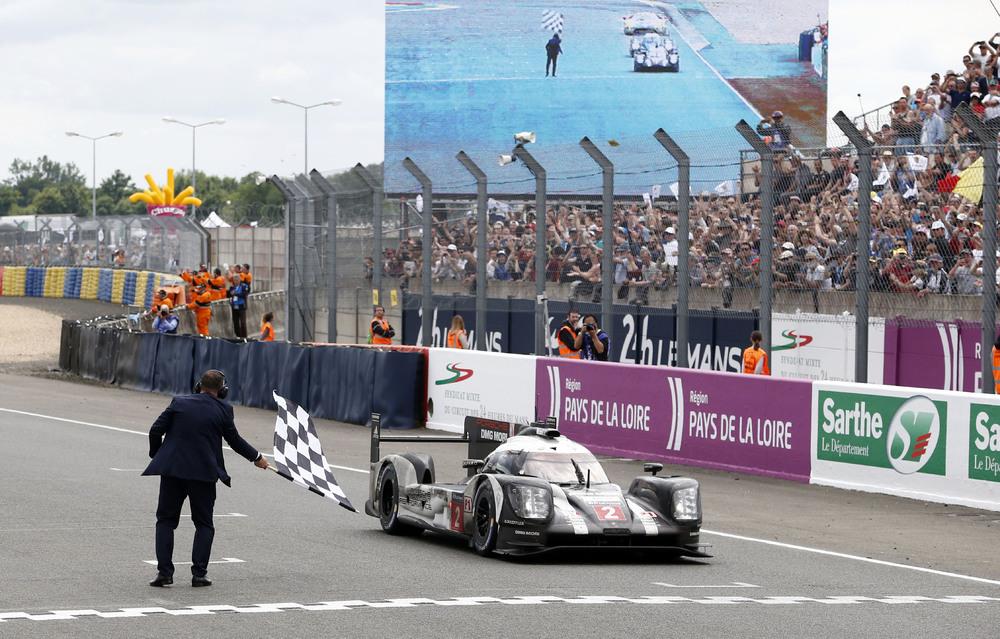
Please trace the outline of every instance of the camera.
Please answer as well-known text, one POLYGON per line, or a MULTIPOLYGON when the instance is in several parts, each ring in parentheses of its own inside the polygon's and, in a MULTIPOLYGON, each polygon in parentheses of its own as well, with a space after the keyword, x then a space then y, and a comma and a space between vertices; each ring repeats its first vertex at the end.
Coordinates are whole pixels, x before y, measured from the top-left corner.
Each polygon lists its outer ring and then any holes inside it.
POLYGON ((584 328, 589 331, 597 330, 596 329, 596 325, 589 323, 588 323, 584 325, 584 328))

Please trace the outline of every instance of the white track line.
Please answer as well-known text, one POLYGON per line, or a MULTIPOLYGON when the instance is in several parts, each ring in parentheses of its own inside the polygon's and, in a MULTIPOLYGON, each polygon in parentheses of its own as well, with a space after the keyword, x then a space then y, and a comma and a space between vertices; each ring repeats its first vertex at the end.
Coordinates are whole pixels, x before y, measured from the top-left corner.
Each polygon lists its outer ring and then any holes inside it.
POLYGON ((861 595, 832 595, 820 597, 796 596, 776 596, 755 598, 730 596, 716 596, 693 598, 674 596, 651 596, 629 597, 600 595, 564 597, 542 595, 510 597, 470 596, 439 600, 422 597, 400 598, 373 601, 355 600, 328 601, 305 604, 291 602, 233 605, 229 604, 199 605, 177 608, 153 607, 121 608, 116 610, 74 609, 30 613, 20 611, 0 612, 0 623, 80 620, 90 618, 104 619, 133 618, 152 616, 202 616, 206 615, 280 613, 296 611, 347 611, 363 609, 406 609, 436 607, 455 607, 545 605, 611 605, 615 606, 650 605, 740 605, 749 607, 783 605, 893 605, 911 605, 924 606, 935 603, 947 605, 968 604, 980 606, 1000 602, 1000 598, 983 595, 930 596, 902 595, 867 596, 861 595))
MULTIPOLYGON (((210 560, 208 564, 222 564, 245 563, 245 561, 237 558, 223 558, 220 560, 210 560)), ((155 560, 143 560, 143 563, 156 566, 158 562, 155 560)), ((193 562, 180 561, 178 562, 172 562, 176 565, 191 565, 193 562)))
MULTIPOLYGON (((909 570, 946 577, 1000 586, 1000 580, 995 580, 882 560, 821 549, 706 529, 700 531, 705 534, 763 544, 793 550, 852 560, 877 565, 909 570)), ((0 408, 0 412, 11 413, 108 430, 146 436, 147 433, 100 424, 5 408, 0 408)), ((358 473, 369 474, 368 469, 331 465, 332 468, 350 471, 358 473)))
POLYGON ((769 545, 782 548, 863 562, 878 565, 917 571, 940 576, 960 579, 994 585, 1000 585, 1000 580, 995 580, 932 569, 923 567, 904 564, 815 548, 775 541, 704 529, 700 531, 705 534, 769 545))

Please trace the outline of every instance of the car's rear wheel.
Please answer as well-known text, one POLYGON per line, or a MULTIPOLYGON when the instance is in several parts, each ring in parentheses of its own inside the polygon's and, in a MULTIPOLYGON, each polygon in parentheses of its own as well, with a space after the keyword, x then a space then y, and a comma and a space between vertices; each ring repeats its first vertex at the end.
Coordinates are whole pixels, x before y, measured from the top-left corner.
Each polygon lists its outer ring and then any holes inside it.
POLYGON ((398 515, 398 499, 399 489, 397 476, 395 470, 392 466, 386 466, 382 471, 379 482, 380 487, 379 498, 379 518, 382 529, 388 534, 399 535, 413 534, 421 531, 400 521, 398 515))
POLYGON ((498 526, 495 500, 492 487, 489 481, 483 481, 476 490, 473 502, 474 506, 472 545, 477 554, 484 556, 490 555, 495 550, 498 531, 498 526))

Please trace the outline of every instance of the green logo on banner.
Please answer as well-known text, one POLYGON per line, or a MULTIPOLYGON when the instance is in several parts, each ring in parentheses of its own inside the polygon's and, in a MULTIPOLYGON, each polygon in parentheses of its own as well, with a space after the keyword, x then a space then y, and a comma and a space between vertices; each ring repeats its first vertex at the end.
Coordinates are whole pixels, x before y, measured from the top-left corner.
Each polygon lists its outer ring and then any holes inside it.
POLYGON ((1000 407, 990 405, 970 404, 969 461, 969 478, 989 481, 1000 482, 1000 407))
POLYGON ((819 391, 817 458, 822 460, 893 469, 902 474, 919 472, 940 475, 945 475, 945 439, 947 419, 947 403, 933 401, 923 395, 904 398, 877 395, 819 391))

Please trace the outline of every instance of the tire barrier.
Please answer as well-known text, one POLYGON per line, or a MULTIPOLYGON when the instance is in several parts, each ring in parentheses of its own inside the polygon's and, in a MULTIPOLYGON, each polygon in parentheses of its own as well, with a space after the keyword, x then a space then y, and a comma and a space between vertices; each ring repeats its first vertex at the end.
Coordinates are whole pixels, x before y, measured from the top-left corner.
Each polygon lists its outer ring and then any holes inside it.
POLYGON ((152 304, 157 289, 164 283, 178 278, 174 276, 147 271, 90 267, 34 267, 6 266, 0 268, 0 295, 11 297, 36 297, 97 300, 121 304, 148 307, 152 304))
POLYGON ((199 374, 214 367, 225 372, 230 389, 229 402, 251 407, 274 409, 273 390, 309 409, 312 416, 365 425, 372 412, 380 412, 385 428, 413 428, 424 422, 426 349, 380 349, 362 346, 304 345, 281 342, 251 342, 186 335, 169 335, 131 331, 120 327, 120 322, 111 317, 84 322, 64 320, 60 340, 59 366, 63 371, 125 388, 169 394, 190 394, 199 374))

